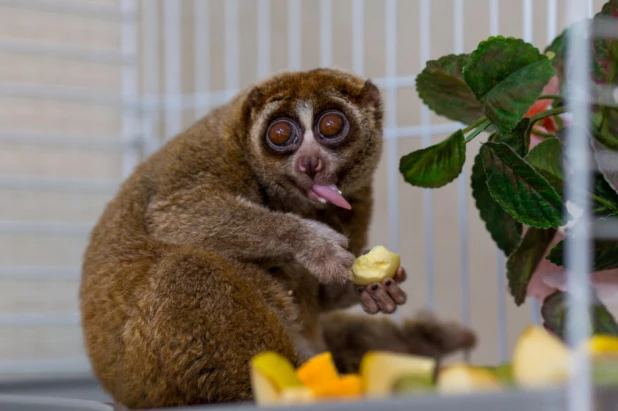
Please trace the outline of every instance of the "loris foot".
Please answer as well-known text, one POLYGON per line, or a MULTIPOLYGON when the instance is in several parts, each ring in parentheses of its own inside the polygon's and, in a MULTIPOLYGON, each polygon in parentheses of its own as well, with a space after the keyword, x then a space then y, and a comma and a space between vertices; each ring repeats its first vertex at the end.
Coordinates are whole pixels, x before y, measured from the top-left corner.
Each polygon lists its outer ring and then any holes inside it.
POLYGON ((375 282, 363 287, 362 285, 356 289, 360 295, 360 299, 361 305, 364 311, 370 314, 376 314, 379 312, 390 314, 396 311, 398 305, 403 305, 407 299, 406 293, 398 286, 406 279, 406 273, 404 267, 399 267, 393 278, 387 278, 380 282, 375 282))
POLYGON ((405 320, 401 328, 405 337, 409 342, 409 349, 411 353, 435 357, 440 357, 448 355, 461 350, 469 350, 475 347, 477 340, 476 334, 470 329, 455 321, 442 321, 433 314, 427 311, 422 311, 415 318, 405 320))

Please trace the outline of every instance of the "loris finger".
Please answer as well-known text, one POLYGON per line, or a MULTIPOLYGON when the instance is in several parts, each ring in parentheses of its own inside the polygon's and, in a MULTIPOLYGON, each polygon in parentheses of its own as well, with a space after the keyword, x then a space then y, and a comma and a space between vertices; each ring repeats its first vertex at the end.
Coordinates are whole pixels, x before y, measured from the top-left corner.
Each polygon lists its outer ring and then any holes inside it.
POLYGON ((367 288, 369 293, 374 299, 377 303, 380 310, 385 313, 389 314, 395 312, 397 305, 381 283, 371 283, 367 288))
POLYGON ((387 279, 382 282, 385 289, 391 297, 398 305, 403 305, 406 301, 406 294, 398 285, 393 279, 387 279))
POLYGON ((405 281, 407 277, 407 274, 404 268, 403 267, 399 267, 396 272, 394 276, 393 275, 393 279, 397 284, 401 283, 405 281))
POLYGON ((360 297, 360 301, 364 311, 370 314, 376 314, 380 311, 377 303, 374 299, 364 287, 359 288, 360 297))

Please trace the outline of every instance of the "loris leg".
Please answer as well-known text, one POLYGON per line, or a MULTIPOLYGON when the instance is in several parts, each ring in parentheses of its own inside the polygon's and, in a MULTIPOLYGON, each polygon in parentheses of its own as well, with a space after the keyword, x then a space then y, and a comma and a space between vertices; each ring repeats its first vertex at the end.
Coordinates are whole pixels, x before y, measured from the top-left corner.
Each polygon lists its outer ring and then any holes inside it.
MULTIPOLYGON (((275 281, 256 268, 237 264, 210 252, 180 250, 165 257, 153 268, 141 294, 131 297, 131 290, 122 290, 112 298, 133 307, 121 334, 116 336, 118 346, 99 347, 102 363, 114 357, 113 369, 102 369, 99 375, 116 400, 131 408, 154 408, 218 402, 236 402, 252 399, 248 364, 251 357, 263 351, 275 350, 297 364, 294 346, 280 319, 288 315, 293 322, 294 308, 287 299, 287 293, 279 288, 275 281)), ((92 338, 97 338, 95 334, 106 330, 89 329, 92 338)), ((97 355, 92 358, 97 366, 97 355)))
POLYGON ((428 314, 421 314, 417 318, 405 320, 401 326, 385 318, 370 317, 366 315, 358 315, 342 312, 333 312, 324 315, 321 319, 323 328, 324 338, 327 348, 332 354, 339 371, 343 373, 350 373, 357 372, 363 355, 370 350, 383 350, 432 357, 438 359, 460 350, 472 349, 476 343, 476 336, 472 331, 454 322, 442 322, 428 314))

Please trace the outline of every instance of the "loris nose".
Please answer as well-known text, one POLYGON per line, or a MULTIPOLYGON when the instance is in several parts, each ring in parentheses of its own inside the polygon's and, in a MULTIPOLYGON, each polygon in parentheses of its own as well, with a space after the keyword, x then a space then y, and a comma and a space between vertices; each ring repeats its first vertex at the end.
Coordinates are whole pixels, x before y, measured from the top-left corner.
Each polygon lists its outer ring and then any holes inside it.
POLYGON ((310 177, 313 178, 317 172, 323 169, 323 164, 322 160, 318 157, 314 156, 308 156, 300 159, 299 164, 299 169, 310 177))

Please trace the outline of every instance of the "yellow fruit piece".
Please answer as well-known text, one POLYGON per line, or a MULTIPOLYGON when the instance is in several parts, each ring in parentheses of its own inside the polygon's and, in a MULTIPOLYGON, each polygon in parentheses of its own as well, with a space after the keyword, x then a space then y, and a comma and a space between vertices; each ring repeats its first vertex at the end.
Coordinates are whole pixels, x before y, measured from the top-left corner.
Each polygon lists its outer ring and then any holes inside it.
POLYGON ((302 383, 297 376, 293 366, 286 358, 275 352, 264 352, 253 357, 250 362, 250 371, 253 395, 257 405, 271 405, 279 402, 281 391, 289 388, 302 387, 302 383))
POLYGON ((280 400, 280 391, 276 388, 275 383, 259 371, 252 367, 250 371, 251 383, 253 395, 256 405, 261 406, 270 406, 279 404, 280 400))
POLYGON ((567 381, 569 366, 569 348, 557 338, 542 328, 534 326, 525 330, 517 341, 513 357, 513 376, 515 381, 519 386, 527 388, 540 388, 560 385, 567 381))
POLYGON ((395 386, 400 379, 405 376, 417 376, 425 379, 428 383, 432 381, 434 371, 437 363, 432 358, 381 351, 373 351, 365 354, 361 362, 360 369, 360 373, 363 383, 363 391, 367 397, 372 398, 388 396, 394 391, 395 386))
POLYGON ((604 355, 613 354, 618 355, 618 337, 610 335, 593 335, 585 344, 588 351, 593 357, 596 355, 604 355))
POLYGON ((380 282, 386 278, 393 277, 400 265, 400 255, 391 252, 382 246, 376 246, 368 253, 357 258, 352 267, 351 281, 355 284, 363 286, 375 282, 380 282))
POLYGON ((330 380, 321 384, 317 384, 310 386, 316 398, 343 398, 358 397, 363 394, 363 382, 360 375, 352 374, 348 374, 334 380, 330 380))
POLYGON ((281 405, 308 404, 315 402, 316 398, 312 390, 308 387, 301 386, 303 387, 293 387, 284 389, 281 393, 280 398, 278 404, 281 405))
POLYGON ((500 380, 495 374, 484 368, 471 366, 464 364, 456 364, 444 368, 439 373, 437 381, 437 388, 440 393, 447 394, 453 394, 472 393, 482 391, 495 391, 504 387, 500 380))
POLYGON ((334 363, 330 352, 324 352, 313 357, 300 366, 296 371, 296 373, 299 379, 304 385, 311 386, 339 379, 339 375, 334 363))

